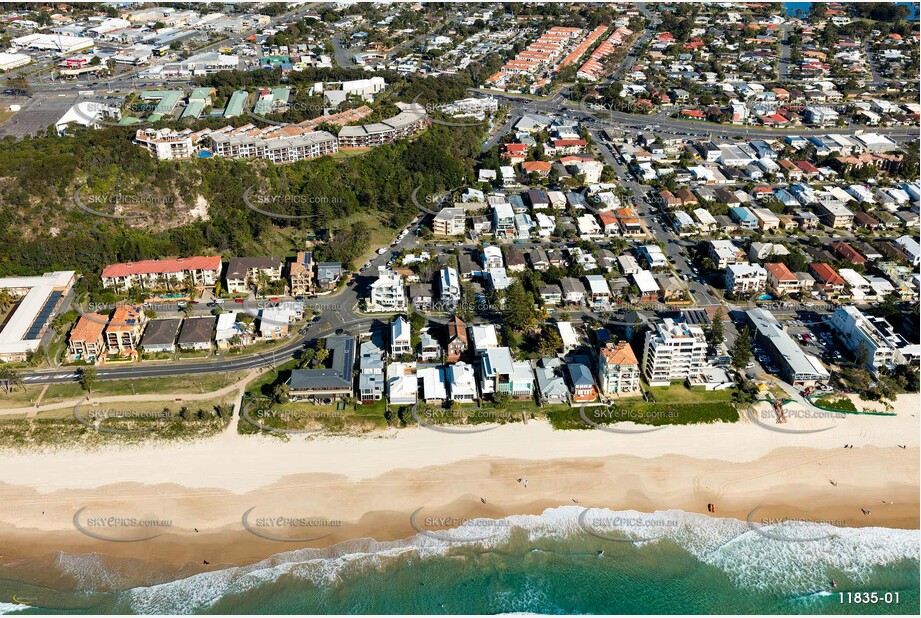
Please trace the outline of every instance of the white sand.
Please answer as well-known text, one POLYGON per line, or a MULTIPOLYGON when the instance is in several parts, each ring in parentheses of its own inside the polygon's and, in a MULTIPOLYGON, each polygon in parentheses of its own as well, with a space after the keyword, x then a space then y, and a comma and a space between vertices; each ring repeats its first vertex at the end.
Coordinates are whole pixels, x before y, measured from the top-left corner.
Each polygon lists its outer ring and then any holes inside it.
POLYGON ((831 428, 817 433, 783 434, 764 427, 779 427, 766 417, 759 426, 744 415, 741 423, 666 427, 650 433, 627 435, 597 430, 555 431, 546 422, 515 423, 482 433, 458 435, 423 428, 395 430, 369 437, 315 438, 294 437, 288 442, 268 437, 242 436, 229 432, 213 438, 183 445, 155 444, 90 452, 76 450, 42 453, 2 452, 3 481, 13 486, 32 487, 41 492, 92 488, 123 482, 152 484, 173 483, 188 488, 218 488, 242 493, 274 483, 288 475, 307 473, 337 473, 352 480, 374 478, 390 470, 440 465, 478 457, 538 460, 629 455, 650 459, 670 455, 735 462, 750 462, 783 447, 805 447, 813 449, 842 449, 844 444, 887 448, 899 445, 919 447, 919 406, 921 399, 917 394, 900 396, 893 409, 899 414, 891 417, 849 415, 843 418, 804 419, 792 418, 780 428, 791 430, 831 428))

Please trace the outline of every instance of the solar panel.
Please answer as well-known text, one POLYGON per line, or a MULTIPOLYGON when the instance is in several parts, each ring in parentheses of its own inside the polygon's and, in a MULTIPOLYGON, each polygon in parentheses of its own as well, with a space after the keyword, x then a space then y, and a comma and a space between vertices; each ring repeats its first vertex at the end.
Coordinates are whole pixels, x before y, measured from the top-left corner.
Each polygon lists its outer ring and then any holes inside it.
POLYGON ((37 339, 57 305, 63 293, 59 291, 54 291, 48 298, 27 332, 24 338, 26 340, 37 339))

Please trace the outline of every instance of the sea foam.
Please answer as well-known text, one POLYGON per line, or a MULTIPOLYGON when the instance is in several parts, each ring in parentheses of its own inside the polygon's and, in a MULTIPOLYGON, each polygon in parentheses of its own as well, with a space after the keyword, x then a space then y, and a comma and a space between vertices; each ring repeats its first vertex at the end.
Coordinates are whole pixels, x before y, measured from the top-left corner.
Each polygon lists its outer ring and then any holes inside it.
MULTIPOLYGON (((651 513, 591 509, 592 530, 627 539, 638 539, 637 545, 672 541, 699 561, 722 570, 736 586, 787 595, 805 595, 827 587, 831 572, 840 572, 858 583, 864 580, 872 567, 917 559, 919 551, 919 531, 878 528, 840 528, 827 524, 809 524, 795 528, 783 524, 755 529, 747 522, 673 510, 651 513), (782 532, 781 541, 761 533, 782 532), (811 540, 795 542, 796 534, 811 540)), ((530 542, 583 538, 588 534, 578 519, 585 509, 576 505, 548 509, 539 515, 515 515, 504 518, 501 526, 492 526, 497 532, 484 539, 482 520, 474 520, 456 529, 442 531, 451 542, 421 533, 403 541, 381 543, 362 538, 325 549, 304 549, 282 553, 251 565, 203 573, 172 582, 128 590, 133 612, 182 614, 206 609, 224 597, 242 593, 286 575, 321 586, 337 584, 344 576, 370 569, 386 569, 399 563, 434 558, 460 548, 486 552, 507 546, 513 533, 524 533, 530 542)), ((528 611, 540 591, 532 590, 524 598, 506 599, 506 612, 528 611)))

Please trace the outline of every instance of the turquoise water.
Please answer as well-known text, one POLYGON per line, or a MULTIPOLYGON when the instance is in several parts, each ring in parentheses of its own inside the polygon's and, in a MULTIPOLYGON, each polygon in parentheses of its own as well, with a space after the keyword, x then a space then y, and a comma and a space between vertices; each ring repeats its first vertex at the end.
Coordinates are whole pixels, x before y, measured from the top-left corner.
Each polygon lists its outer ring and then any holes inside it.
MULTIPOLYGON (((598 511, 631 518, 635 524, 604 528, 610 538, 649 538, 653 528, 655 540, 639 543, 621 542, 590 535, 577 524, 580 507, 561 507, 537 516, 511 516, 500 538, 472 543, 448 543, 421 535, 407 541, 383 544, 362 539, 325 550, 301 550, 280 554, 255 565, 216 571, 157 585, 103 593, 84 582, 81 591, 26 586, 21 582, 0 579, 0 598, 27 598, 38 607, 14 613, 224 613, 493 614, 519 612, 550 614, 584 613, 671 614, 775 613, 790 614, 918 614, 919 531, 835 528, 824 524, 806 524, 808 529, 780 529, 788 543, 760 534, 744 522, 673 511, 656 514, 598 511), (899 592, 900 604, 846 605, 840 602, 838 591, 899 592), (653 517, 669 523, 666 527, 648 528, 653 517), (813 539, 794 543, 793 538, 813 539)), ((84 559, 79 566, 106 582, 118 581, 109 567, 95 569, 84 559)))

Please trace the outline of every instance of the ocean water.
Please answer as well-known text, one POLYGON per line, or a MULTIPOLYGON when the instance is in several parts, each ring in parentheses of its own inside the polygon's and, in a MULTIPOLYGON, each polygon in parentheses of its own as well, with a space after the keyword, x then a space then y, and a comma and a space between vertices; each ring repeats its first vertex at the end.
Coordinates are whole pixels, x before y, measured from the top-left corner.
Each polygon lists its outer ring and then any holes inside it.
POLYGON ((299 550, 276 555, 255 565, 218 570, 148 586, 119 589, 120 574, 97 556, 60 556, 54 563, 61 581, 71 582, 66 590, 46 581, 40 586, 11 578, 0 581, 0 601, 25 600, 33 607, 0 602, 0 612, 18 615, 57 613, 230 613, 485 614, 518 613, 565 614, 629 613, 699 614, 704 613, 917 614, 919 610, 919 531, 878 528, 848 529, 822 524, 781 525, 755 529, 747 522, 672 511, 649 514, 592 509, 592 520, 579 521, 584 509, 567 505, 533 516, 513 516, 490 524, 494 533, 484 538, 482 525, 467 524, 436 538, 424 534, 399 542, 353 541, 323 550, 299 550), (899 592, 899 603, 842 604, 838 592, 899 592))
MULTIPOLYGON (((812 2, 784 2, 783 4, 786 15, 791 16, 795 14, 798 10, 802 11, 803 15, 808 15, 812 2)), ((895 4, 903 4, 909 7, 911 12, 908 18, 909 21, 913 21, 918 20, 918 2, 898 2, 895 4)))

